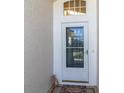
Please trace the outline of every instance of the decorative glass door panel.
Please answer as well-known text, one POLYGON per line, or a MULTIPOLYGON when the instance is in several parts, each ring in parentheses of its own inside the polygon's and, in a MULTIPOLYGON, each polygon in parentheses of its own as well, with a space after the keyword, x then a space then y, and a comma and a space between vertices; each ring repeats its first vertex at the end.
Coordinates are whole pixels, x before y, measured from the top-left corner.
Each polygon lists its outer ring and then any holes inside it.
POLYGON ((66 27, 66 66, 69 67, 79 67, 83 68, 84 66, 84 46, 83 48, 84 44, 84 34, 83 27, 66 27))
POLYGON ((87 23, 83 22, 85 23, 64 23, 62 26, 62 36, 63 44, 62 42, 63 48, 63 60, 62 67, 63 65, 62 76, 62 80, 69 81, 69 80, 74 81, 81 81, 81 82, 83 81, 88 82, 88 36, 87 23))

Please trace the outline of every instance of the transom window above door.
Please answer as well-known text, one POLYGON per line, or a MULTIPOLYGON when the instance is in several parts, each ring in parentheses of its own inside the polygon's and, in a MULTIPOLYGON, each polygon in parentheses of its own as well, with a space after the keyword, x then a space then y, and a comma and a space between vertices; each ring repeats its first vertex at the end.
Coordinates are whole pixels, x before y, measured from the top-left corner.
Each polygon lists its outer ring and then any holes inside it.
POLYGON ((86 0, 65 0, 63 5, 64 9, 64 16, 82 16, 86 14, 86 0))

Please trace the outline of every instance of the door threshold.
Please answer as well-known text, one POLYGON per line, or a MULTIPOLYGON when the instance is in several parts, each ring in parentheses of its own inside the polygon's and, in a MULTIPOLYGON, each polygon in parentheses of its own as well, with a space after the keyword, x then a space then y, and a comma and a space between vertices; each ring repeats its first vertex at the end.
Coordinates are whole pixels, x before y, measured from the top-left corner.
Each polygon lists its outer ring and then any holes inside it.
POLYGON ((70 80, 62 80, 62 82, 66 82, 77 83, 90 83, 87 81, 82 81, 70 80))

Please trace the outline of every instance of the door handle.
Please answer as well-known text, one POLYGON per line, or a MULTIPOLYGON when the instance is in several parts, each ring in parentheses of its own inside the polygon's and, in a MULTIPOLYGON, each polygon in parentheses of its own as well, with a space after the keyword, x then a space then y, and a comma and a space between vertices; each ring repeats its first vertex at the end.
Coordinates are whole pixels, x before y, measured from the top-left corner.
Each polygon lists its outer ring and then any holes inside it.
POLYGON ((86 50, 86 54, 88 55, 88 50, 86 50))

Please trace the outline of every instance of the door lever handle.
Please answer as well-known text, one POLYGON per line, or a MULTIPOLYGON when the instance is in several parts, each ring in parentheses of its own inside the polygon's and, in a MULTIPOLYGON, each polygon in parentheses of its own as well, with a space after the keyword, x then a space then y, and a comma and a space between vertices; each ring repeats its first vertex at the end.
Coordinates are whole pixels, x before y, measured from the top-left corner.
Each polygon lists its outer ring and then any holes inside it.
POLYGON ((86 50, 86 54, 88 55, 88 50, 86 50))

